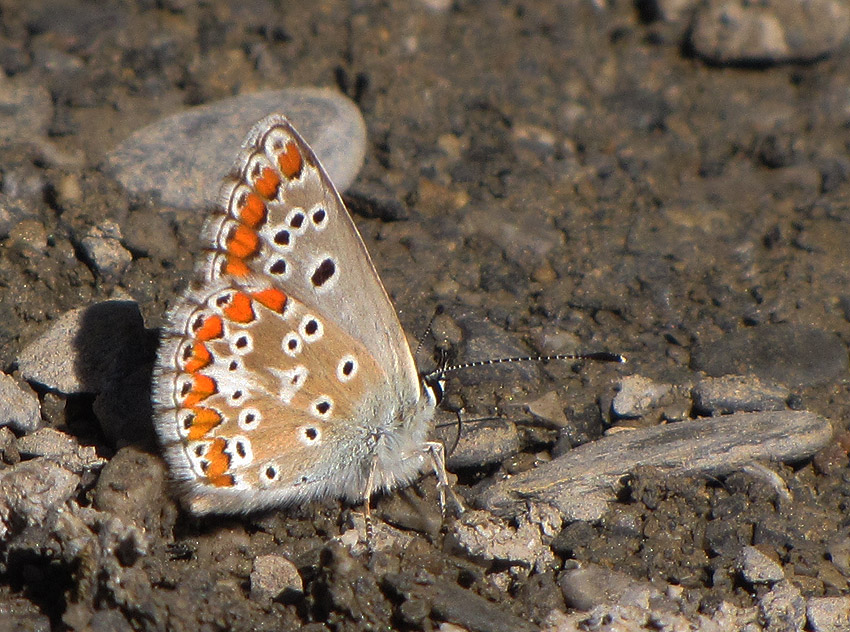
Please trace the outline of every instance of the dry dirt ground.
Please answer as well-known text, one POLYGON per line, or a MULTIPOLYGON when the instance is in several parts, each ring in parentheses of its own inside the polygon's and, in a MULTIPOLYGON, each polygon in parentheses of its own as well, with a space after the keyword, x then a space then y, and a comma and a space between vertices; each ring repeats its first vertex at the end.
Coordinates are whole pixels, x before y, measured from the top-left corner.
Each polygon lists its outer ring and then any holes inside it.
MULTIPOLYGON (((850 63, 840 47, 806 61, 706 59, 688 43, 688 17, 629 2, 264 2, 14 2, 0 2, 0 65, 26 103, 11 120, 0 159, 0 358, 4 372, 14 373, 19 352, 64 312, 118 295, 137 300, 148 328, 154 329, 189 276, 202 217, 128 195, 96 166, 104 153, 134 130, 187 107, 242 93, 291 86, 334 86, 356 101, 369 128, 366 164, 352 190, 358 225, 408 332, 421 333, 438 303, 446 307, 437 338, 462 360, 574 348, 618 351, 629 357, 627 366, 551 364, 507 371, 470 371, 449 380, 447 402, 470 418, 493 415, 514 428, 520 451, 479 466, 456 468, 458 493, 474 506, 478 487, 601 435, 614 423, 609 406, 619 378, 635 374, 685 390, 705 376, 711 349, 723 372, 779 383, 788 389, 787 406, 816 412, 831 422, 838 438, 812 459, 770 466, 791 490, 792 503, 779 503, 770 485, 748 473, 673 479, 639 470, 601 521, 565 523, 547 542, 553 561, 533 569, 462 554, 441 534, 431 478, 407 493, 376 501, 375 514, 406 528, 404 537, 373 554, 356 554, 335 539, 358 514, 336 502, 242 518, 191 519, 167 495, 166 474, 150 436, 121 447, 102 433, 89 395, 66 397, 38 390, 44 419, 109 461, 84 475, 70 502, 127 520, 147 534, 144 548, 130 538, 74 552, 49 529, 33 528, 0 547, 0 615, 19 629, 268 630, 434 629, 444 621, 495 630, 515 615, 533 630, 554 611, 569 611, 558 578, 577 563, 622 571, 634 579, 682 589, 684 615, 711 617, 722 602, 753 608, 771 587, 742 577, 739 551, 748 544, 761 547, 804 598, 848 595, 848 419, 847 342, 850 337, 850 63), (108 219, 117 222, 133 261, 120 279, 104 279, 81 254, 82 236, 108 219), (826 353, 806 348, 792 380, 770 359, 775 347, 802 330, 820 332, 835 344, 826 353), (270 597, 258 589, 257 558, 283 556, 295 565, 301 585, 270 597), (564 428, 542 427, 518 404, 554 392, 567 416, 564 428), (488 603, 495 618, 477 623, 467 615, 488 603)), ((686 399, 647 409, 632 425, 672 422, 698 414, 686 399)), ((7 449, 6 468, 20 460, 7 449)))

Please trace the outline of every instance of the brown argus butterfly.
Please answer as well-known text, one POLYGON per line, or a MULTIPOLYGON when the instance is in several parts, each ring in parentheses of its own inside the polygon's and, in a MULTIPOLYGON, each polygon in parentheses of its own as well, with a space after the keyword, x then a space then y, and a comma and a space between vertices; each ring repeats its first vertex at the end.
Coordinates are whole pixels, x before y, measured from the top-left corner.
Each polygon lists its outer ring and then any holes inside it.
POLYGON ((400 322, 357 231, 334 185, 308 145, 284 116, 272 115, 259 122, 248 135, 232 175, 224 182, 220 206, 207 220, 202 233, 205 249, 194 280, 168 314, 154 373, 155 425, 171 470, 187 508, 196 513, 235 513, 332 497, 367 501, 373 492, 407 486, 430 464, 443 490, 447 485, 442 444, 426 440, 442 388, 434 375, 421 381, 400 322))

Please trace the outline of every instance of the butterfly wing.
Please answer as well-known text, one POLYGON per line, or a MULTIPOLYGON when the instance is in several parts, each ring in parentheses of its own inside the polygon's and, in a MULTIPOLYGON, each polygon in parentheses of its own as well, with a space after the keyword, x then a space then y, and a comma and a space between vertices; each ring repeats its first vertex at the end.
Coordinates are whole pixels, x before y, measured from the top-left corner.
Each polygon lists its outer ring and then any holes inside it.
POLYGON ((423 440, 433 411, 433 402, 422 399, 415 365, 400 324, 361 239, 338 194, 313 152, 283 116, 271 116, 257 124, 246 141, 234 175, 224 184, 222 209, 211 216, 203 229, 209 252, 199 267, 198 278, 170 313, 155 371, 156 424, 175 478, 184 484, 184 497, 193 511, 241 511, 332 495, 357 498, 363 493, 371 464, 377 463, 378 487, 390 488, 407 482, 421 469, 423 440))

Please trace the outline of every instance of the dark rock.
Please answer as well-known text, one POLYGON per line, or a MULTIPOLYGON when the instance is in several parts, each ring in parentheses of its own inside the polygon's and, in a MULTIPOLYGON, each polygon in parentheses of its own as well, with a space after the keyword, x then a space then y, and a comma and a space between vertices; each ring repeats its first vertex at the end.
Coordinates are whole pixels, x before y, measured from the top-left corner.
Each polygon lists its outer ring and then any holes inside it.
POLYGON ((694 350, 690 367, 715 377, 730 375, 751 375, 768 382, 777 382, 792 388, 824 384, 848 372, 848 350, 839 337, 832 333, 803 325, 779 324, 761 326, 732 332, 717 340, 701 342, 694 350))

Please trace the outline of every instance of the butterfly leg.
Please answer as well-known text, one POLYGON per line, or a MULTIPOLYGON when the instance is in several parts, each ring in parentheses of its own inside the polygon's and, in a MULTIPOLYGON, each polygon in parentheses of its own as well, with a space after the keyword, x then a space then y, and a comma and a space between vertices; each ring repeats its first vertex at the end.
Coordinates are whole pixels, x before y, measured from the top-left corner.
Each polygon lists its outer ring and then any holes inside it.
POLYGON ((374 491, 375 479, 378 462, 377 458, 373 458, 369 468, 366 484, 364 491, 364 518, 367 544, 373 542, 374 531, 371 516, 371 498, 374 491))
POLYGON ((430 458, 431 462, 437 481, 437 485, 440 496, 440 500, 441 512, 445 517, 447 504, 447 492, 460 513, 465 509, 461 501, 451 488, 448 479, 445 462, 445 446, 440 442, 430 441, 425 443, 424 450, 430 458))

